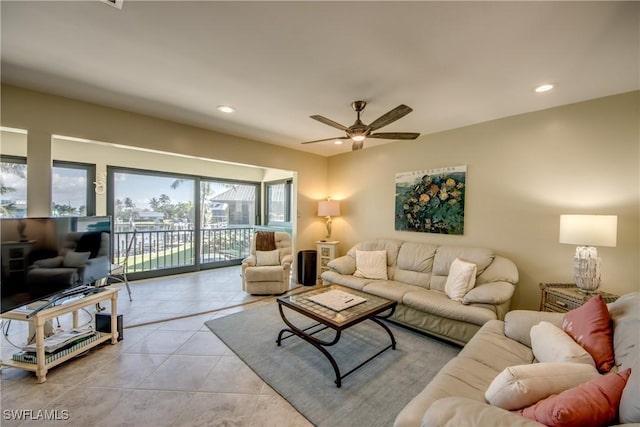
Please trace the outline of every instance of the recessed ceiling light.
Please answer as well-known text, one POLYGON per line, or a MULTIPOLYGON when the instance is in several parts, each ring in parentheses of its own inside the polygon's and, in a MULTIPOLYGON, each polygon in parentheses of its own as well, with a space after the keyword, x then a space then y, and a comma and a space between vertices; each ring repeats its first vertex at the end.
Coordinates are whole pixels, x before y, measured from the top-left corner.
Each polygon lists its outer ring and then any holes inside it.
POLYGON ((336 140, 335 139, 334 144, 339 145, 341 145, 345 142, 342 140, 336 140))
POLYGON ((555 85, 551 84, 544 84, 535 88, 535 92, 540 93, 549 91, 553 89, 555 85))
POLYGON ((237 110, 233 107, 228 105, 219 105, 215 108, 219 111, 225 113, 232 113, 236 111, 237 110))

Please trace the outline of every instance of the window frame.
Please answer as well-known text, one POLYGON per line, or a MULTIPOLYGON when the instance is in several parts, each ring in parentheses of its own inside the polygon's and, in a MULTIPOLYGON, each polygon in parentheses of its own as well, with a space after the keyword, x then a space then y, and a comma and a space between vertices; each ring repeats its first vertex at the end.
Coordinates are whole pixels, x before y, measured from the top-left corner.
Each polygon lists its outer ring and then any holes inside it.
MULTIPOLYGON (((53 176, 53 168, 56 167, 62 168, 86 170, 87 174, 86 199, 86 216, 91 216, 96 215, 96 202, 95 189, 92 184, 95 184, 96 178, 96 165, 87 163, 76 162, 60 160, 53 160, 51 172, 53 176)), ((52 199, 51 214, 53 217, 53 178, 52 183, 51 197, 52 199)))
POLYGON ((264 183, 264 192, 265 208, 264 225, 269 226, 290 226, 292 222, 292 214, 291 210, 292 202, 292 188, 293 180, 289 178, 280 180, 270 181, 264 183), (284 184, 284 221, 269 221, 270 213, 270 193, 269 189, 270 187, 284 184))
MULTIPOLYGON (((25 170, 27 178, 25 180, 26 184, 27 194, 25 194, 25 208, 24 217, 28 217, 28 202, 27 198, 28 190, 28 172, 26 169, 27 162, 27 158, 22 156, 10 155, 0 155, 0 162, 7 163, 12 163, 25 165, 25 170)), ((22 218, 19 216, 7 216, 6 218, 22 218)))

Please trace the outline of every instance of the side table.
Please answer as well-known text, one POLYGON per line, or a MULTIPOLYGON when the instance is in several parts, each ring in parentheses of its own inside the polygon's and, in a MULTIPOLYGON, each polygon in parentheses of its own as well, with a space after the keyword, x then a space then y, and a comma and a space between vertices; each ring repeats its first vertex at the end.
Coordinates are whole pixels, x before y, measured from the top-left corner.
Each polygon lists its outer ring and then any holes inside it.
POLYGON ((328 262, 332 260, 337 257, 339 241, 316 241, 317 247, 317 267, 316 271, 317 277, 316 279, 318 283, 322 283, 321 274, 325 271, 329 270, 328 266, 328 262))
POLYGON ((580 292, 575 284, 559 283, 540 283, 539 285, 541 292, 540 311, 564 313, 579 307, 585 303, 588 299, 597 294, 601 295, 606 303, 614 302, 619 296, 610 293, 599 291, 593 294, 584 294, 580 292))

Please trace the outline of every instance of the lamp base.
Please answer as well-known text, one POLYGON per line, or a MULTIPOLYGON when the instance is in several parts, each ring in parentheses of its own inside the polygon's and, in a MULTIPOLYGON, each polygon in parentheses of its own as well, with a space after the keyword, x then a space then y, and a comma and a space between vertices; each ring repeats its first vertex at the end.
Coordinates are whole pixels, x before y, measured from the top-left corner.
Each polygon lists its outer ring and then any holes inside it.
POLYGON ((597 250, 595 247, 581 246, 576 248, 576 253, 574 259, 573 274, 574 272, 574 280, 581 293, 588 294, 596 292, 600 285, 600 259, 597 255, 597 250))

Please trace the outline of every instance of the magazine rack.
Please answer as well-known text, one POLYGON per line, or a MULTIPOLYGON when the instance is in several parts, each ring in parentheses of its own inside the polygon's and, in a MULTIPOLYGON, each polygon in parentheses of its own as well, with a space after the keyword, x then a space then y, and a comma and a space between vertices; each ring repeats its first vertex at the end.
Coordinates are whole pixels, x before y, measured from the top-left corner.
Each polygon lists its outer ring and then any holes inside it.
POLYGON ((49 369, 62 363, 104 342, 111 340, 111 344, 116 344, 118 340, 117 315, 117 301, 118 289, 112 288, 102 288, 99 292, 87 295, 77 300, 38 311, 34 315, 32 309, 17 309, 2 314, 2 319, 32 322, 35 327, 36 341, 36 363, 30 363, 13 360, 2 360, 0 365, 32 371, 36 373, 38 383, 44 383, 49 369), (97 304, 107 300, 111 300, 111 333, 97 332, 97 338, 81 342, 70 351, 62 353, 45 356, 44 345, 44 327, 47 321, 65 314, 72 313, 73 328, 78 328, 78 311, 85 307, 97 304))

